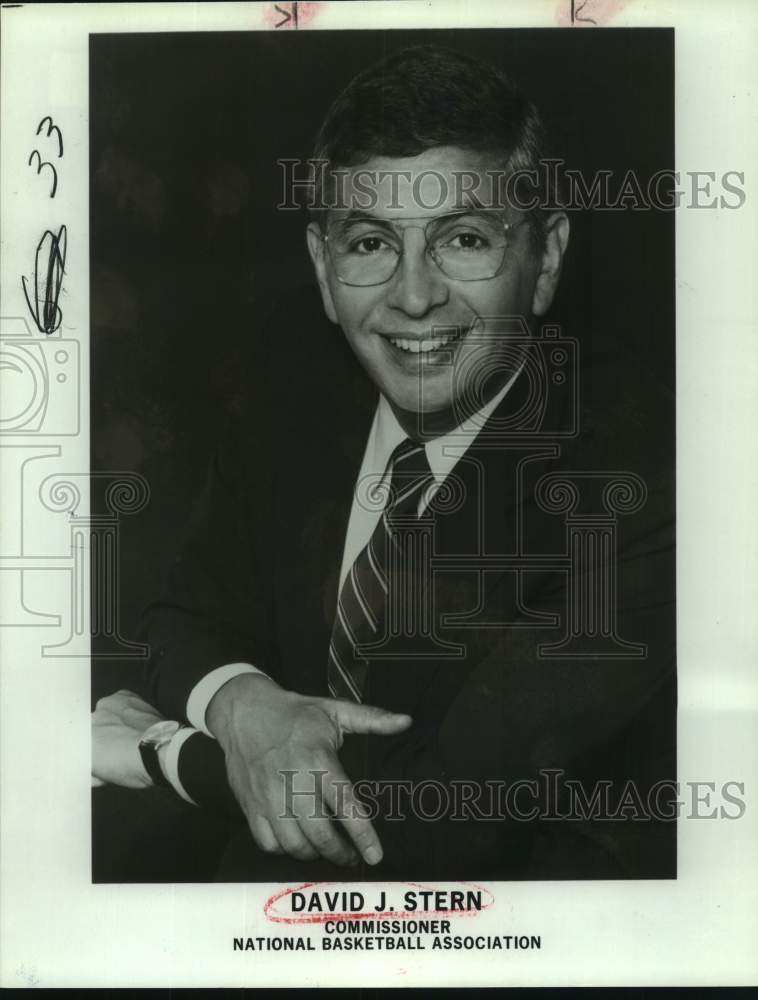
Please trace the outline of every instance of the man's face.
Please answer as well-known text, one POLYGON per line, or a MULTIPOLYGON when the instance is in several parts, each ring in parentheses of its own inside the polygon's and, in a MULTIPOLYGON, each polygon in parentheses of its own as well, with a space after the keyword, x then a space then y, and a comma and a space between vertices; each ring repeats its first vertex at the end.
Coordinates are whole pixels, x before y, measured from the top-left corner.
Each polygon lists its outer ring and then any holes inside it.
POLYGON ((491 397, 513 373, 512 346, 486 328, 479 318, 522 316, 527 321, 547 309, 557 282, 569 224, 562 216, 561 238, 548 234, 554 252, 537 255, 525 216, 512 208, 454 217, 452 227, 445 223, 438 256, 448 270, 469 269, 485 244, 481 234, 498 228, 493 254, 502 264, 494 277, 466 280, 444 273, 429 251, 424 232, 430 221, 473 207, 453 175, 476 174, 483 178, 477 192, 485 203, 490 196, 486 171, 499 169, 497 161, 454 147, 437 147, 415 157, 397 158, 377 157, 348 172, 343 207, 329 211, 327 247, 316 224, 309 226, 308 241, 328 317, 342 328, 356 356, 404 424, 423 412, 425 427, 439 425, 439 434, 460 422, 462 406, 477 410, 486 400, 481 398, 482 371, 490 370, 486 393, 491 397), (356 287, 350 268, 381 268, 381 261, 398 262, 394 274, 382 283, 356 287), (371 207, 367 210, 354 208, 355 182, 363 185, 362 204, 369 188, 371 207), (385 180, 367 184, 367 174, 374 171, 385 180), (468 372, 479 384, 471 394, 467 385, 468 372), (469 397, 477 400, 474 407, 462 400, 469 397), (401 178, 392 185, 392 173, 401 178), (504 233, 502 222, 512 225, 504 233))

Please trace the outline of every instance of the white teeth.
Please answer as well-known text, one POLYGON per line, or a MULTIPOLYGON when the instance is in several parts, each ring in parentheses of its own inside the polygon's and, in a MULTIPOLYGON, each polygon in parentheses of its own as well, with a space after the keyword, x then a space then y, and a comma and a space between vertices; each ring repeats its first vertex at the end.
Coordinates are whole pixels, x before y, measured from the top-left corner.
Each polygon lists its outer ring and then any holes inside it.
POLYGON ((418 340, 409 340, 405 338, 390 338, 393 345, 403 350, 413 353, 426 353, 441 348, 456 337, 453 335, 446 335, 420 341, 418 340))

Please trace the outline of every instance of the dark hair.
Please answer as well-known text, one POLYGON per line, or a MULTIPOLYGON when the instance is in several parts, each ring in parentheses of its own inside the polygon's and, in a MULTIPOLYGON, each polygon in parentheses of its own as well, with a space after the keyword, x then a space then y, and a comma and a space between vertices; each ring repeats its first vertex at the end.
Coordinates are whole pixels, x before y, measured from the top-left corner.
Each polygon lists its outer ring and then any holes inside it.
MULTIPOLYGON (((500 70, 475 56, 436 46, 427 45, 403 49, 357 75, 332 104, 316 138, 312 159, 326 162, 326 170, 355 167, 376 156, 401 157, 416 156, 433 147, 452 146, 493 155, 506 174, 524 170, 535 171, 541 179, 540 162, 547 157, 547 138, 538 110, 500 70)), ((531 189, 538 196, 540 205, 550 204, 550 192, 539 190, 531 189)), ((537 210, 531 213, 541 239, 541 213, 537 210)), ((321 193, 317 171, 316 179, 319 202, 321 193)))

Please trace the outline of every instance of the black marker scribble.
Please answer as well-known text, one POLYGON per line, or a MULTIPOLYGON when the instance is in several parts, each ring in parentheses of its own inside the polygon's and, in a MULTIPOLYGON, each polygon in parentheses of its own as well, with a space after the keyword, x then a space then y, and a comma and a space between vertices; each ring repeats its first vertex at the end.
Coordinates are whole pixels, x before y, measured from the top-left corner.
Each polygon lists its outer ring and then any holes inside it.
POLYGON ((35 154, 37 158, 37 175, 41 173, 43 167, 48 167, 52 172, 52 186, 50 192, 50 198, 54 197, 57 190, 58 179, 55 167, 49 161, 42 161, 41 156, 38 150, 34 149, 30 155, 28 161, 28 165, 31 166, 35 154))
POLYGON ((47 129, 46 136, 49 137, 55 132, 58 140, 58 157, 63 158, 63 141, 62 134, 57 125, 55 125, 51 116, 47 115, 40 122, 37 129, 36 134, 39 135, 43 127, 47 122, 47 129))
POLYGON ((47 229, 38 245, 36 252, 33 295, 30 294, 26 278, 22 276, 22 284, 28 308, 39 331, 46 334, 51 334, 59 328, 62 320, 62 312, 58 304, 65 267, 67 240, 66 226, 62 225, 57 235, 47 229))
POLYGON ((283 15, 283 19, 275 25, 275 28, 279 28, 288 23, 294 19, 294 27, 298 28, 298 21, 297 0, 293 0, 291 7, 291 12, 288 11, 276 4, 274 5, 277 12, 283 15))
POLYGON ((578 21, 586 23, 597 24, 597 23, 594 19, 587 17, 579 17, 580 13, 584 8, 586 6, 587 0, 583 0, 579 3, 576 3, 576 0, 571 0, 571 23, 578 21))

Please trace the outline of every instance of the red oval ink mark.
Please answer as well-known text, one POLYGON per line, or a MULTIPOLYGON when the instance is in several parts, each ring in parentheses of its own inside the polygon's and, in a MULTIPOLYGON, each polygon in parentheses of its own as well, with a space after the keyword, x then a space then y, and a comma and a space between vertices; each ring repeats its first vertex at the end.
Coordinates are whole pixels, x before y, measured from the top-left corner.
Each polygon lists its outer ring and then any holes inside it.
POLYGON ((472 917, 493 905, 495 898, 490 891, 474 883, 466 882, 446 883, 482 892, 482 904, 480 909, 464 910, 416 910, 358 911, 334 912, 312 912, 296 915, 279 911, 278 905, 287 899, 292 893, 312 889, 338 887, 339 891, 360 891, 371 886, 387 891, 387 885, 434 892, 439 890, 432 886, 411 882, 389 883, 360 883, 361 889, 345 889, 346 883, 320 882, 312 882, 287 887, 269 897, 264 906, 264 914, 269 921, 294 925, 301 924, 318 924, 333 920, 360 919, 413 919, 435 917, 472 917))

